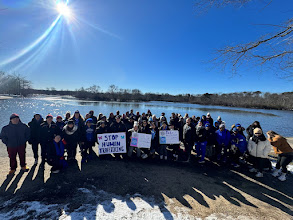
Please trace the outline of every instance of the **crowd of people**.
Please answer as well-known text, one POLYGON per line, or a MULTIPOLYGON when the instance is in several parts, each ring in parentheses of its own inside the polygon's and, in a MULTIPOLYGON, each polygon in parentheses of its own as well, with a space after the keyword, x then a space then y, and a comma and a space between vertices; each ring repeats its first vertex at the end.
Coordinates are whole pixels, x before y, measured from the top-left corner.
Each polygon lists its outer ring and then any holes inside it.
MULTIPOLYGON (((93 147, 98 143, 97 134, 125 132, 126 136, 127 154, 115 154, 115 158, 128 159, 138 158, 142 160, 157 158, 161 160, 169 160, 190 162, 193 149, 200 164, 204 163, 208 160, 228 164, 236 168, 245 163, 250 164, 249 172, 255 172, 257 177, 263 177, 263 170, 273 168, 268 158, 272 147, 278 156, 277 163, 272 175, 282 181, 286 181, 287 166, 293 159, 293 150, 285 138, 273 131, 268 131, 266 138, 259 122, 255 121, 246 129, 236 122, 228 131, 225 123, 220 116, 214 121, 210 113, 198 117, 173 113, 168 120, 163 112, 159 118, 152 114, 150 110, 145 113, 134 113, 132 109, 121 116, 119 110, 115 114, 111 112, 108 117, 100 113, 96 118, 92 110, 83 117, 77 109, 72 116, 68 111, 63 118, 60 114, 53 122, 53 116, 49 114, 45 119, 39 114, 35 114, 32 120, 27 125, 21 122, 19 115, 12 114, 8 125, 3 127, 0 136, 7 149, 10 160, 10 170, 8 175, 13 175, 17 167, 16 155, 19 155, 21 169, 26 173, 29 169, 25 160, 26 143, 31 144, 35 160, 34 165, 38 164, 39 152, 39 144, 41 148, 41 160, 40 167, 44 168, 46 162, 52 167, 51 172, 56 173, 66 168, 71 160, 75 160, 78 146, 82 157, 82 163, 89 162, 94 154, 93 147), (151 134, 151 148, 140 148, 130 146, 131 138, 135 132, 151 134), (159 130, 178 130, 180 144, 166 145, 159 142, 159 130)), ((99 155, 99 157, 106 157, 110 155, 99 155)))

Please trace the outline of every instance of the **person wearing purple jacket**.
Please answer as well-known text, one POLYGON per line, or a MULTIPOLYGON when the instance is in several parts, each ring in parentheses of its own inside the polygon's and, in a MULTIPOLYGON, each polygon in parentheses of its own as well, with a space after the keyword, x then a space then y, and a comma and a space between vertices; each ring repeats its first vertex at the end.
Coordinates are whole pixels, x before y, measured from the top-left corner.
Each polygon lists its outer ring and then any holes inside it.
POLYGON ((221 160, 222 156, 222 151, 224 152, 223 155, 223 161, 225 164, 227 157, 227 150, 229 146, 231 137, 230 132, 226 129, 224 124, 222 124, 219 126, 219 130, 216 131, 216 136, 217 142, 216 149, 217 159, 218 161, 221 160))

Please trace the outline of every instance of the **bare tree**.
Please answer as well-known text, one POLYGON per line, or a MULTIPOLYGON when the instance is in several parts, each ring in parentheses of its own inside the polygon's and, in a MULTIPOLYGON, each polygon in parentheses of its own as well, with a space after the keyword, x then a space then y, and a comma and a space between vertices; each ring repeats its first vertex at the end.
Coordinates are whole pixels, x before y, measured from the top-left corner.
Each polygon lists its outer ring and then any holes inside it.
MULTIPOLYGON (((287 18, 289 19, 281 24, 273 25, 275 24, 262 24, 265 25, 269 25, 275 28, 275 32, 266 34, 266 35, 260 37, 254 41, 243 44, 239 44, 235 46, 228 46, 216 50, 216 58, 214 59, 216 66, 220 66, 224 69, 231 69, 232 73, 236 74, 240 66, 248 65, 253 66, 258 66, 272 69, 279 73, 282 72, 286 76, 293 77, 293 18, 287 18)), ((205 12, 212 7, 223 7, 229 5, 242 6, 254 0, 195 0, 195 7, 198 12, 205 12)), ((263 9, 267 7, 271 4, 272 0, 266 0, 263 9)))

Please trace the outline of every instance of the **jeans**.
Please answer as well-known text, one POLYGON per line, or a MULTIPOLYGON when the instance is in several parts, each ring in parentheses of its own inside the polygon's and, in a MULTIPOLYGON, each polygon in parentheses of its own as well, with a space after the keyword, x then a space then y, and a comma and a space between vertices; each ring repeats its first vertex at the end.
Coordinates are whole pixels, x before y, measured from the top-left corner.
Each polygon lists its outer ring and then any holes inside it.
POLYGON ((141 149, 137 147, 130 146, 129 145, 127 154, 130 158, 132 156, 134 148, 136 148, 136 156, 139 157, 141 156, 141 149))
POLYGON ((256 168, 259 172, 263 172, 263 170, 266 166, 267 158, 263 158, 257 157, 252 156, 252 160, 254 168, 256 168))
POLYGON ((10 166, 11 170, 16 170, 17 166, 17 163, 16 158, 17 154, 18 154, 20 161, 20 165, 21 167, 25 167, 26 166, 25 157, 25 150, 26 146, 24 145, 16 147, 7 147, 8 154, 10 159, 10 166))
POLYGON ((160 157, 162 155, 163 156, 167 156, 167 145, 160 145, 160 153, 159 151, 160 157))
POLYGON ((281 153, 283 154, 279 154, 278 157, 276 165, 276 169, 278 169, 282 168, 282 172, 285 173, 287 173, 287 166, 293 159, 293 153, 281 153))
POLYGON ((201 155, 201 157, 200 161, 204 161, 206 150, 207 141, 203 142, 197 142, 196 144, 196 148, 197 156, 201 155))

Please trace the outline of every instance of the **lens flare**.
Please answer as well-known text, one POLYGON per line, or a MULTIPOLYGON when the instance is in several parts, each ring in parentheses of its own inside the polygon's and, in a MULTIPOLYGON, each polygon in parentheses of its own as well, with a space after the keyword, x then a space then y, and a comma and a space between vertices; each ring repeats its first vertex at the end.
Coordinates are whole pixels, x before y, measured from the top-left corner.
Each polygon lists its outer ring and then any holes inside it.
POLYGON ((57 3, 56 8, 59 14, 67 18, 70 18, 71 17, 71 13, 70 8, 69 8, 67 3, 62 2, 58 2, 60 3, 57 3))

